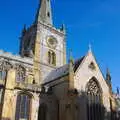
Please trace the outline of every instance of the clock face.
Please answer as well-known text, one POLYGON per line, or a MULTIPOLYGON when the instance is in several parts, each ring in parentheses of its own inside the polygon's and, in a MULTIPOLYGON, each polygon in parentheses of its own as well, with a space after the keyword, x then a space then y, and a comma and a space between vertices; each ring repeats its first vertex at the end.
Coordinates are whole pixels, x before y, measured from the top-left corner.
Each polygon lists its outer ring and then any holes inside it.
POLYGON ((57 42, 56 38, 55 38, 51 36, 52 37, 48 37, 47 42, 48 46, 52 48, 56 48, 58 42, 57 42))

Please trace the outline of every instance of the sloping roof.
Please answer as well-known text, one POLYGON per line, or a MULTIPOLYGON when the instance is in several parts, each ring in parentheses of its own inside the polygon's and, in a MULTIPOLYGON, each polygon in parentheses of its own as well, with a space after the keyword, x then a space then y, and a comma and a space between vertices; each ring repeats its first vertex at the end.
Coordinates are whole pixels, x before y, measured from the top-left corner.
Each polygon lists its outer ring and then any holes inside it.
POLYGON ((74 72, 76 72, 76 70, 77 70, 79 66, 82 62, 84 58, 84 55, 83 57, 75 61, 74 66, 74 72))
MULTIPOLYGON (((69 74, 69 64, 67 64, 63 66, 55 69, 54 71, 53 69, 45 79, 43 83, 44 84, 46 84, 55 80, 59 78, 68 74, 69 74)), ((83 56, 82 58, 75 61, 74 64, 74 71, 75 73, 77 69, 82 62, 84 58, 83 56)))
POLYGON ((53 81, 58 78, 68 74, 69 69, 69 65, 67 64, 63 66, 55 69, 56 70, 52 70, 46 78, 45 77, 44 83, 50 83, 48 82, 53 81))

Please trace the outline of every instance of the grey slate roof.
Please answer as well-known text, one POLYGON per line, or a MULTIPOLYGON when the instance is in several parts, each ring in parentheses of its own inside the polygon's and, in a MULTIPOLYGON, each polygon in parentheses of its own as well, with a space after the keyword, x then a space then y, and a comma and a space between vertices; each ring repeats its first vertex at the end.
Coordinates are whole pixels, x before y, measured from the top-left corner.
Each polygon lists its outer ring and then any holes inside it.
POLYGON ((49 83, 49 82, 54 80, 58 78, 68 74, 69 69, 69 65, 67 64, 61 67, 57 68, 56 69, 51 71, 44 81, 44 83, 49 83))
POLYGON ((84 56, 79 59, 75 61, 74 66, 74 71, 75 73, 77 69, 82 62, 84 58, 84 56))
MULTIPOLYGON (((55 69, 56 70, 51 71, 44 81, 44 83, 42 84, 47 84, 53 81, 58 79, 59 78, 68 74, 69 74, 69 64, 67 64, 65 65, 60 67, 55 69)), ((75 72, 79 66, 82 62, 84 58, 83 56, 82 58, 75 61, 74 64, 74 69, 73 67, 74 71, 75 72)))

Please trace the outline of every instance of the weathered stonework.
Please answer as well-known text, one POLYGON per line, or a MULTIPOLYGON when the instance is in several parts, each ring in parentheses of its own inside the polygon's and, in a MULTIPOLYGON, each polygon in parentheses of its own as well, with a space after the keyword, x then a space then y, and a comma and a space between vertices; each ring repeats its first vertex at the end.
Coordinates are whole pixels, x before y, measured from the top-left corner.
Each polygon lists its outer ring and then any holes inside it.
MULTIPOLYGON (((100 96, 99 100, 93 100, 94 102, 99 102, 99 105, 97 104, 100 109, 101 110, 105 109, 104 113, 104 120, 109 120, 110 115, 109 114, 112 110, 116 110, 116 104, 111 89, 103 75, 99 67, 91 50, 89 50, 87 54, 79 60, 75 61, 70 60, 69 64, 66 64, 66 35, 64 26, 60 29, 56 29, 52 24, 52 18, 51 14, 50 0, 41 0, 42 6, 39 7, 35 21, 29 28, 24 27, 21 38, 20 47, 20 55, 15 55, 0 50, 0 72, 1 78, 0 82, 1 90, 0 92, 1 96, 0 111, 0 119, 3 120, 87 120, 91 113, 89 110, 91 107, 90 105, 95 105, 96 103, 93 104, 89 99, 92 95, 92 99, 95 99, 100 96), (55 38, 51 43, 48 43, 48 38, 55 38), (93 93, 90 97, 88 93, 93 93), (99 92, 99 96, 95 95, 99 92), (88 88, 87 88, 90 83, 89 90, 88 88), (93 81, 91 84, 91 78, 93 81), (20 109, 23 109, 22 113, 20 109), (24 109, 28 109, 25 112, 24 109), (24 100, 28 100, 27 102, 24 100)), ((93 113, 93 116, 95 116, 96 112, 93 113)), ((92 108, 96 109, 94 106, 92 108)))

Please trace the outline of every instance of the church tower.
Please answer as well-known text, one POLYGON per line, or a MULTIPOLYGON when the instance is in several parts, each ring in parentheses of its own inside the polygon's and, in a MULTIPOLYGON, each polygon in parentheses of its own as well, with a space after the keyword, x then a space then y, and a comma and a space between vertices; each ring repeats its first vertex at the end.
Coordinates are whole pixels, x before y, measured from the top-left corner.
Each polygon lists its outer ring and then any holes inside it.
POLYGON ((51 1, 52 0, 40 0, 35 20, 32 26, 28 28, 24 27, 22 34, 20 46, 20 55, 23 57, 27 57, 33 59, 34 59, 34 66, 37 72, 34 73, 37 75, 35 78, 38 78, 37 83, 42 83, 39 81, 43 81, 44 83, 43 79, 47 76, 49 72, 57 67, 64 66, 62 65, 66 64, 66 47, 65 32, 65 28, 62 24, 62 26, 60 29, 56 29, 53 24, 52 14, 51 1), (41 76, 42 78, 39 77, 41 76), (36 74, 37 73, 39 74, 36 74))

